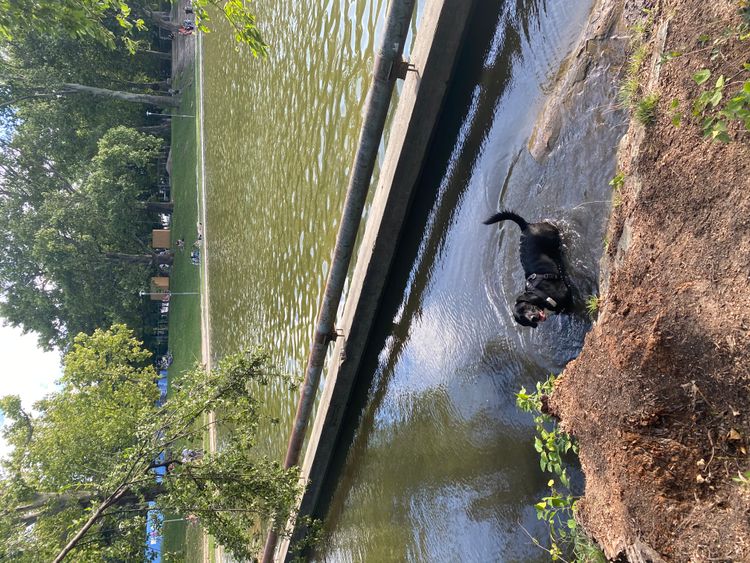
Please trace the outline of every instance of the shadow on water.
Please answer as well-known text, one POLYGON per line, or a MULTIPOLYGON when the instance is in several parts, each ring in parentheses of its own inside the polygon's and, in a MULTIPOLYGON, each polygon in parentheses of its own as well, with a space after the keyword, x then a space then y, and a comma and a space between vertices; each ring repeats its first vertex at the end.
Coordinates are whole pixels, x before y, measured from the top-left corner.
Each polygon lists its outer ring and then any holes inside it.
POLYGON ((516 409, 514 393, 562 367, 579 352, 590 323, 581 315, 557 316, 535 331, 515 326, 509 309, 524 283, 518 256, 518 229, 513 225, 486 227, 480 221, 500 207, 512 208, 531 221, 550 219, 563 228, 570 275, 581 296, 595 293, 606 217, 608 201, 617 140, 622 133, 622 116, 609 106, 614 87, 605 69, 594 69, 586 79, 585 92, 568 104, 558 144, 541 165, 531 158, 525 146, 550 83, 585 22, 590 2, 571 8, 568 2, 520 1, 510 3, 479 1, 419 186, 355 391, 318 516, 325 516, 328 540, 316 556, 319 560, 352 561, 490 561, 544 561, 544 553, 532 545, 524 529, 541 539, 547 532, 536 520, 532 505, 543 494, 547 477, 541 473, 531 442, 531 420, 516 409))

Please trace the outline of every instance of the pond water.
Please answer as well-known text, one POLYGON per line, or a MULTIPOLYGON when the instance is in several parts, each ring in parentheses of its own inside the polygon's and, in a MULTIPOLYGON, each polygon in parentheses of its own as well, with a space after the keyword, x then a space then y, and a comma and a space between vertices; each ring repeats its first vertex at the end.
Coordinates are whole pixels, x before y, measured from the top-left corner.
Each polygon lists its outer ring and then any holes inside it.
MULTIPOLYGON (((529 220, 552 219, 564 229, 570 273, 582 297, 595 293, 604 229, 617 139, 622 132, 620 114, 610 107, 614 86, 606 73, 597 70, 587 78, 586 94, 569 102, 558 145, 542 165, 532 160, 525 147, 547 91, 584 24, 592 3, 543 0, 479 1, 425 170, 375 332, 338 455, 324 510, 329 539, 316 556, 329 561, 543 561, 545 556, 525 535, 546 536, 532 509, 548 478, 541 474, 531 442, 531 419, 516 409, 513 394, 560 368, 578 353, 590 324, 584 315, 556 317, 535 331, 514 325, 509 309, 524 283, 518 259, 518 229, 513 225, 486 227, 480 223, 500 206, 514 209, 529 220)), ((301 375, 335 236, 378 34, 385 14, 386 1, 256 1, 260 21, 267 22, 271 59, 260 62, 234 50, 230 37, 217 32, 204 39, 204 86, 212 338, 216 357, 253 343, 265 345, 288 371, 301 375)), ((268 414, 280 421, 264 430, 262 449, 281 460, 296 405, 297 394, 281 387, 267 393, 268 414)))
MULTIPOLYGON (((204 122, 207 208, 213 354, 218 357, 255 344, 267 348, 288 373, 302 377, 314 323, 329 265, 362 118, 362 109, 369 82, 376 42, 385 17, 386 1, 259 0, 253 4, 271 49, 267 60, 255 60, 246 52, 236 51, 232 34, 222 29, 203 37, 204 122)), ((282 460, 298 395, 284 386, 264 391, 268 415, 279 422, 263 429, 261 449, 282 460)))

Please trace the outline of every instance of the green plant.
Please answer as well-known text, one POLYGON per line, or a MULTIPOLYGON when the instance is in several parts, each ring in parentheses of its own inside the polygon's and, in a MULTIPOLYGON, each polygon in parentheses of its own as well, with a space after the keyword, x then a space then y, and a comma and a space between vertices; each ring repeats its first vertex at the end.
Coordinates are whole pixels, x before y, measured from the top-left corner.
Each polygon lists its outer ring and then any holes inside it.
POLYGON ((644 61, 648 53, 647 45, 639 44, 633 51, 629 59, 625 78, 618 94, 620 102, 629 107, 633 106, 638 96, 640 86, 639 75, 644 61))
POLYGON ((679 110, 680 102, 677 98, 671 100, 669 107, 670 111, 670 120, 672 125, 679 128, 681 126, 682 118, 682 112, 678 111, 679 110))
POLYGON ((653 27, 656 12, 654 8, 643 8, 642 11, 645 17, 634 23, 631 29, 633 33, 633 40, 643 41, 650 33, 653 27))
POLYGON ((616 209, 617 208, 618 208, 622 205, 623 201, 622 196, 622 192, 619 190, 614 190, 613 196, 612 199, 612 207, 616 209))
POLYGON ((549 471, 560 478, 563 485, 570 486, 566 470, 562 464, 562 454, 572 450, 577 454, 577 447, 567 434, 560 432, 552 419, 542 412, 543 398, 547 397, 552 391, 554 386, 555 376, 551 375, 545 382, 537 382, 535 392, 529 394, 523 386, 516 396, 516 404, 522 411, 534 414, 534 422, 537 435, 534 442, 534 447, 540 454, 540 466, 543 471, 549 471))
MULTIPOLYGON (((303 538, 293 543, 290 549, 291 563, 304 563, 310 559, 306 556, 306 552, 313 550, 322 546, 326 540, 326 534, 323 525, 323 521, 309 516, 307 516, 297 519, 296 527, 305 529, 303 538)), ((285 535, 290 538, 291 531, 286 530, 285 535)))
POLYGON ((624 184, 625 177, 625 173, 621 171, 618 171, 609 182, 609 184, 613 189, 617 190, 621 190, 624 184))
POLYGON ((644 62, 649 51, 646 42, 652 30, 653 26, 655 13, 653 9, 644 9, 643 12, 645 16, 631 26, 630 48, 632 51, 628 60, 626 74, 618 94, 619 101, 627 107, 633 107, 638 100, 640 87, 639 75, 644 62))
POLYGON ((612 206, 616 208, 622 206, 622 188, 625 184, 625 173, 619 170, 612 178, 609 182, 609 186, 610 185, 614 191, 614 195, 612 197, 612 206))
POLYGON ((549 530, 549 548, 543 547, 538 540, 532 537, 532 541, 538 546, 548 551, 553 561, 566 561, 563 554, 572 554, 577 562, 585 563, 589 562, 604 563, 607 559, 588 537, 576 521, 575 515, 577 498, 571 494, 568 474, 562 457, 569 453, 578 454, 577 444, 569 435, 561 431, 553 419, 542 412, 544 400, 551 392, 554 386, 555 376, 551 375, 545 382, 537 382, 535 392, 529 393, 523 387, 516 396, 516 403, 520 409, 533 415, 536 434, 534 441, 535 450, 540 454, 540 466, 543 471, 548 472, 558 479, 564 490, 557 489, 555 478, 548 480, 550 492, 535 504, 537 518, 547 523, 549 530))
POLYGON ((612 204, 614 208, 618 208, 622 203, 622 197, 621 190, 624 185, 625 175, 622 171, 618 171, 614 177, 610 180, 609 185, 613 187, 614 192, 612 200, 612 204))
POLYGON ((601 296, 592 295, 587 298, 586 303, 586 308, 587 312, 592 319, 595 318, 598 313, 601 303, 601 296))
MULTIPOLYGON (((736 83, 730 79, 728 82, 724 75, 720 75, 714 84, 702 92, 694 101, 692 107, 692 115, 699 121, 703 136, 712 140, 727 142, 731 140, 728 133, 728 122, 737 121, 741 123, 746 130, 750 131, 750 80, 745 80, 738 91, 727 101, 722 105, 720 105, 725 98, 725 90, 728 85, 736 83)), ((693 79, 698 85, 702 85, 708 81, 711 76, 711 70, 704 68, 694 74, 693 79)), ((743 63, 743 72, 750 72, 750 63, 743 63)))
MULTIPOLYGON (((729 128, 732 122, 739 123, 746 131, 750 131, 750 80, 747 75, 750 71, 750 62, 744 61, 737 72, 728 78, 721 73, 713 84, 709 85, 709 81, 712 77, 712 71, 708 68, 703 68, 694 73, 692 77, 696 84, 705 87, 692 102, 691 113, 694 120, 700 127, 703 137, 726 143, 730 141, 729 128), (735 92, 727 99, 727 94, 731 87, 735 92)), ((725 58, 721 49, 730 41, 747 41, 750 37, 750 8, 747 0, 740 0, 737 5, 744 21, 737 26, 727 29, 718 37, 712 40, 708 34, 701 34, 698 39, 699 45, 711 48, 710 61, 720 57, 725 58)), ((679 123, 680 114, 676 114, 679 123)))
POLYGON ((682 56, 683 53, 679 51, 668 51, 670 52, 665 52, 661 54, 659 60, 659 65, 664 64, 682 56))
POLYGON ((659 100, 659 93, 652 92, 643 97, 636 105, 634 114, 636 119, 646 127, 654 122, 656 115, 656 106, 659 100))
POLYGON ((742 23, 738 27, 739 35, 739 39, 743 41, 750 39, 750 1, 746 0, 738 0, 738 10, 742 18, 742 23))

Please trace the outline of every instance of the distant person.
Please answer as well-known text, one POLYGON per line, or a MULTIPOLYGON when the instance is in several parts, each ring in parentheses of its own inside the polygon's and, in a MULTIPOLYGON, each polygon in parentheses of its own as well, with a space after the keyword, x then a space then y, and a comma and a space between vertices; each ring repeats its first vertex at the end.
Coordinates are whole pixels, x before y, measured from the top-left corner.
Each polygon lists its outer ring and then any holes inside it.
POLYGON ((179 250, 184 251, 185 247, 185 240, 182 238, 181 238, 176 241, 176 245, 179 250))
POLYGON ((202 450, 197 450, 187 448, 182 450, 182 463, 191 463, 199 460, 203 458, 203 454, 202 450))

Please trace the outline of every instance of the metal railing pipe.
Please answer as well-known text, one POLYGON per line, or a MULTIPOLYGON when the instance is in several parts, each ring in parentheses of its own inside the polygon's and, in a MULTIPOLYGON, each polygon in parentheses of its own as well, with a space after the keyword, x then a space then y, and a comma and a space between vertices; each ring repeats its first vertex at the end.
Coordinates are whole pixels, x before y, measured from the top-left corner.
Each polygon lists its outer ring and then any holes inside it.
MULTIPOLYGON (((284 468, 291 468, 298 463, 327 352, 328 346, 335 334, 335 320, 352 256, 391 100, 397 72, 402 60, 404 46, 410 26, 416 0, 392 0, 387 13, 382 45, 375 57, 372 81, 365 104, 364 120, 361 128, 358 146, 351 170, 342 217, 334 249, 333 258, 316 324, 302 389, 284 463, 284 468)), ((263 563, 271 563, 278 539, 277 533, 272 530, 268 535, 263 556, 263 563)))

